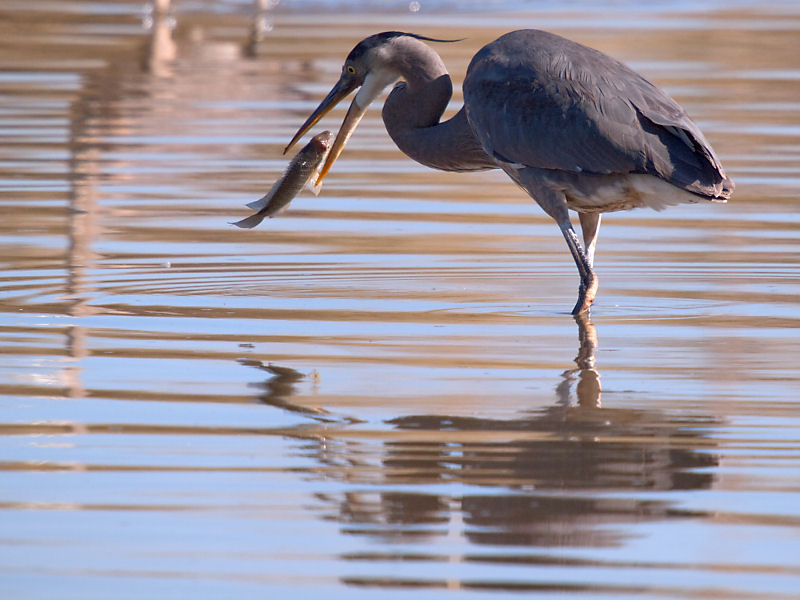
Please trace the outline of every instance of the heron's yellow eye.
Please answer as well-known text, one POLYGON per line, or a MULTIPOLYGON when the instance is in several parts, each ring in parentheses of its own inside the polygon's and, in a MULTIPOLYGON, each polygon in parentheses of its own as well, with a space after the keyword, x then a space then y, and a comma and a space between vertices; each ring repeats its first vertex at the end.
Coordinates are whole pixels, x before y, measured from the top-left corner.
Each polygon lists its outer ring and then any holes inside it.
POLYGON ((347 73, 351 75, 355 74, 356 70, 354 66, 350 65, 347 65, 346 68, 347 73))

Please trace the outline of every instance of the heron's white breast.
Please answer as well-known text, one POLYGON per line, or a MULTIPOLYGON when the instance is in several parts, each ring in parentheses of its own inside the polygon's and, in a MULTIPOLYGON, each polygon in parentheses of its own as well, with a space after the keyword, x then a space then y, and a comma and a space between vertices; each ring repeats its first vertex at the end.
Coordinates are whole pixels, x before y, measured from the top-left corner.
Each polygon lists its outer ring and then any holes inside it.
POLYGON ((660 211, 669 206, 698 202, 699 197, 654 176, 639 174, 606 176, 594 179, 591 186, 563 182, 562 190, 566 197, 569 208, 581 212, 610 212, 645 207, 660 211))

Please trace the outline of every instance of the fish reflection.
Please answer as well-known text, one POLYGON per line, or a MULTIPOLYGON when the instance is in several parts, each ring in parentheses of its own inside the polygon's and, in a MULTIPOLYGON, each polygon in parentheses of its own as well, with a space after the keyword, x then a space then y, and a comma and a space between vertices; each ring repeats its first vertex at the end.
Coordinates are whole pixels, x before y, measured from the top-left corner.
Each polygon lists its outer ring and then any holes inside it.
POLYGON ((271 374, 267 381, 249 384, 260 389, 259 401, 265 404, 291 412, 302 414, 323 422, 333 422, 334 420, 326 410, 321 408, 304 406, 290 401, 291 397, 297 393, 297 384, 306 378, 305 374, 292 368, 279 366, 271 364, 264 364, 260 361, 249 359, 239 359, 239 363, 245 366, 253 367, 271 374))

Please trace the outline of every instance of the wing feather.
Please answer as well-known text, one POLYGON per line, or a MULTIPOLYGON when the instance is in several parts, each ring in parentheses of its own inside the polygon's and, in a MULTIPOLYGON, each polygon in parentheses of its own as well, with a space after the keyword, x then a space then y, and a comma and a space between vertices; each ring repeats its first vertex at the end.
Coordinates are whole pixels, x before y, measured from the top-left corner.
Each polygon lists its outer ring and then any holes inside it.
POLYGON ((499 160, 544 169, 602 174, 644 173, 656 176, 688 191, 705 196, 718 196, 727 184, 732 187, 707 141, 682 108, 664 92, 621 63, 597 51, 543 31, 526 30, 509 33, 483 48, 471 61, 463 87, 467 117, 484 149, 499 160))

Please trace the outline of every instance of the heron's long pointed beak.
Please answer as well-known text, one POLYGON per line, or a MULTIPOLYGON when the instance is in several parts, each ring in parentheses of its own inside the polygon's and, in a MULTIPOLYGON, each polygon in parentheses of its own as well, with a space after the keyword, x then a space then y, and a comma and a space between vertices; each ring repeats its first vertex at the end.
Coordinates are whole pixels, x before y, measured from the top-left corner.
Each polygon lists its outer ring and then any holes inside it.
POLYGON ((398 79, 399 74, 391 70, 379 70, 369 73, 362 79, 343 74, 334 87, 313 113, 300 128, 284 151, 285 152, 317 122, 354 89, 360 87, 359 91, 352 102, 317 178, 316 186, 320 185, 323 179, 328 173, 369 106, 386 87, 398 79))
POLYGON ((353 79, 346 79, 342 76, 325 98, 302 125, 284 150, 284 154, 309 130, 324 116, 359 85, 359 82, 353 79))
POLYGON ((354 98, 348 110, 334 142, 318 175, 315 185, 319 186, 344 148, 346 144, 353 132, 365 113, 368 107, 360 107, 354 98))

